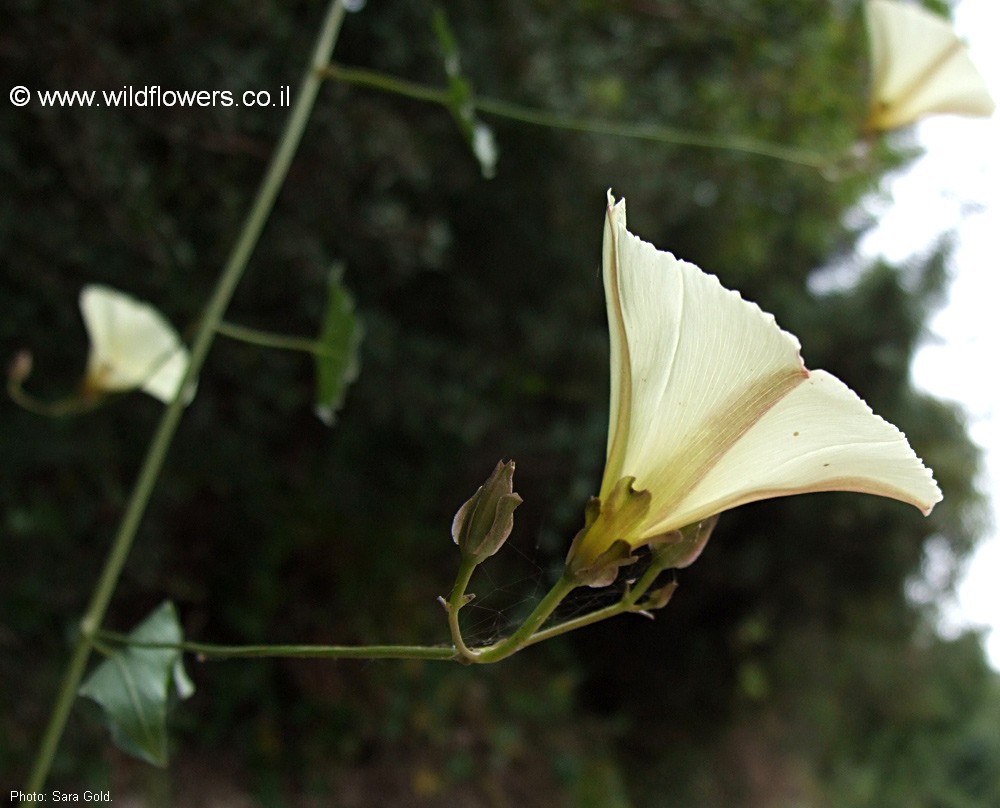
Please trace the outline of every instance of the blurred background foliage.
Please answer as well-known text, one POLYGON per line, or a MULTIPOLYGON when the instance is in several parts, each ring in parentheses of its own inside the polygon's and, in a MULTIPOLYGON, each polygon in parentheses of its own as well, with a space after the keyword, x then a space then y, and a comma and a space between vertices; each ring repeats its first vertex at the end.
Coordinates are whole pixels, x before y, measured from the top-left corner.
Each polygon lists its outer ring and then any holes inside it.
MULTIPOLYGON (((329 267, 340 261, 365 326, 361 372, 332 431, 312 415, 312 361, 219 338, 209 359, 114 602, 108 625, 128 629, 166 596, 177 602, 189 637, 218 642, 445 642, 445 619, 433 598, 448 591, 457 558, 448 533, 452 514, 502 456, 516 458, 522 505, 511 542, 473 581, 469 633, 494 638, 552 579, 601 477, 607 414, 607 337, 599 264, 605 189, 627 196, 633 231, 718 275, 801 337, 807 364, 832 370, 908 434, 947 494, 930 519, 891 501, 838 493, 764 502, 726 514, 700 562, 679 575, 681 590, 655 622, 622 617, 484 669, 416 662, 223 662, 192 665, 199 691, 176 715, 174 764, 161 774, 113 752, 94 712, 80 704, 59 755, 53 785, 142 793, 149 805, 748 806, 994 806, 1000 803, 1000 690, 975 635, 943 641, 932 630, 934 608, 907 595, 932 545, 956 567, 983 530, 983 506, 973 484, 979 461, 958 409, 911 388, 908 365, 947 283, 947 245, 904 266, 862 266, 852 250, 869 222, 858 204, 915 152, 904 135, 859 144, 868 80, 860 4, 851 0, 575 0, 452 1, 447 8, 468 78, 482 95, 580 116, 668 125, 796 145, 833 158, 826 172, 757 156, 555 131, 487 117, 500 149, 496 179, 485 181, 446 109, 331 81, 228 319, 263 329, 311 336, 319 328, 329 267)), ((35 103, 0 116, 0 241, 4 352, 30 346, 36 359, 30 390, 53 399, 72 389, 87 355, 75 298, 84 283, 103 282, 153 302, 189 335, 262 173, 285 115, 281 108, 44 108, 35 103)), ((82 610, 162 406, 138 394, 83 417, 49 421, 3 403, 0 441, 4 563, 0 567, 0 769, 21 780, 56 688, 75 620, 82 610)), ((277 89, 298 81, 324 6, 318 2, 43 3, 7 0, 0 40, 5 85, 45 89, 277 89)), ((441 87, 447 81, 425 2, 375 2, 346 21, 335 59, 441 87)), ((584 594, 567 608, 589 608, 597 595, 584 594)))

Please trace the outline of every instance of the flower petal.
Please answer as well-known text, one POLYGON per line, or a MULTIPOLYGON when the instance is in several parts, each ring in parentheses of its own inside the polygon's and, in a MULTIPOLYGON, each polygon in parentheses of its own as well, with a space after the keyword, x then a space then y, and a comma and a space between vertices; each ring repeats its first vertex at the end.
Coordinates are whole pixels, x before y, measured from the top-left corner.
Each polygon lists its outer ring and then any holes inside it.
POLYGON ((932 113, 949 113, 988 117, 994 112, 995 104, 983 79, 949 21, 916 5, 888 0, 870 0, 866 5, 872 74, 872 107, 868 124, 872 129, 884 130, 906 125, 924 115, 932 113))
POLYGON ((611 417, 607 464, 600 492, 603 501, 622 477, 635 476, 637 488, 654 491, 653 513, 672 512, 715 464, 773 405, 806 379, 797 339, 777 326, 772 316, 723 287, 715 277, 648 244, 626 230, 624 201, 609 206, 605 235, 605 282, 612 351, 611 417))
POLYGON ((87 371, 87 384, 95 389, 106 391, 121 391, 141 387, 144 391, 166 403, 174 398, 188 364, 188 353, 170 323, 154 308, 114 289, 98 285, 89 285, 82 290, 80 300, 81 313, 90 339, 90 352, 87 371))
POLYGON ((684 525, 714 513, 757 500, 793 494, 823 491, 852 491, 879 495, 911 503, 927 515, 942 496, 931 472, 915 454, 901 431, 875 414, 846 384, 820 369, 771 408, 700 481, 666 521, 665 528, 684 525))

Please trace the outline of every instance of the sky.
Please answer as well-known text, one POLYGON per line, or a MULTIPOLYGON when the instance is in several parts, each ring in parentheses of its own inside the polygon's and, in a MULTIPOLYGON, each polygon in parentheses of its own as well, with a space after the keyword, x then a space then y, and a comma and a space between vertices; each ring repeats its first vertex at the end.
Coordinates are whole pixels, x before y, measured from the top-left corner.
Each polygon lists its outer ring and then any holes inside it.
MULTIPOLYGON (((912 374, 916 385, 940 398, 958 401, 967 412, 971 437, 985 452, 986 472, 978 484, 991 500, 993 522, 989 534, 967 565, 955 599, 943 603, 941 630, 947 636, 969 626, 984 628, 987 652, 994 668, 1000 671, 1000 497, 1000 391, 988 368, 995 368, 1000 354, 1000 216, 1000 112, 988 120, 938 116, 918 123, 914 135, 927 152, 915 165, 888 185, 892 202, 873 204, 880 218, 879 226, 861 243, 864 253, 881 255, 898 264, 927 250, 943 232, 953 231, 958 239, 949 265, 952 278, 945 307, 931 320, 931 336, 916 356, 912 374)), ((964 39, 995 100, 1000 104, 1000 2, 996 0, 963 0, 955 9, 955 27, 964 39)))

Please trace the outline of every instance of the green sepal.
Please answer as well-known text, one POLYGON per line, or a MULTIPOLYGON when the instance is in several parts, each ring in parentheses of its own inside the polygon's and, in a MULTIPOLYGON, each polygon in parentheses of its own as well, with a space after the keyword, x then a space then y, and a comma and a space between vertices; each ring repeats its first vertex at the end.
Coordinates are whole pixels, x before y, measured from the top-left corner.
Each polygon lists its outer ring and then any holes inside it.
POLYGON ((608 586, 614 582, 621 567, 631 565, 637 561, 637 557, 632 554, 632 547, 625 540, 617 539, 590 564, 584 564, 579 557, 574 556, 567 561, 566 574, 576 585, 585 585, 595 588, 608 586))
POLYGON ((592 587, 607 586, 615 580, 619 568, 632 563, 637 559, 630 553, 638 543, 633 538, 650 508, 652 497, 648 490, 637 491, 634 487, 635 477, 627 476, 618 481, 605 501, 595 498, 590 498, 585 511, 585 525, 575 536, 567 557, 567 573, 575 581, 592 587))
MULTIPOLYGON (((171 648, 146 648, 126 645, 112 653, 91 672, 78 691, 79 695, 93 700, 102 707, 113 740, 118 747, 127 753, 159 767, 166 767, 168 760, 166 720, 172 690, 183 700, 194 693, 194 686, 183 667, 181 651, 171 648)), ((166 600, 127 636, 137 643, 178 644, 184 639, 174 604, 166 600)))
POLYGON ((362 326, 355 313, 355 306, 353 298, 341 282, 342 270, 336 266, 330 273, 324 317, 317 340, 317 350, 315 356, 316 378, 316 395, 315 414, 328 426, 332 426, 337 412, 342 405, 348 385, 357 377, 359 368, 359 349, 363 332, 362 326))

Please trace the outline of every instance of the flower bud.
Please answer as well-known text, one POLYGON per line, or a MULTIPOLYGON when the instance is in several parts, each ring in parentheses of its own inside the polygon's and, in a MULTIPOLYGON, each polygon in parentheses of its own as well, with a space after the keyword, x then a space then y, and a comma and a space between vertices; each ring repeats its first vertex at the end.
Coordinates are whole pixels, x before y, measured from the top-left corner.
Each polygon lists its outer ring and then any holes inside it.
POLYGON ((452 536, 465 558, 480 563, 497 552, 513 529, 513 513, 523 500, 518 494, 513 492, 513 477, 515 466, 513 461, 505 463, 500 461, 484 484, 460 508, 453 519, 452 536))
POLYGON ((8 380, 10 384, 18 387, 30 376, 33 366, 33 357, 30 351, 24 350, 20 350, 15 356, 9 366, 8 373, 8 380))
POLYGON ((694 563, 703 551, 719 519, 717 514, 708 518, 650 540, 650 546, 655 558, 664 564, 664 569, 683 569, 694 563))

